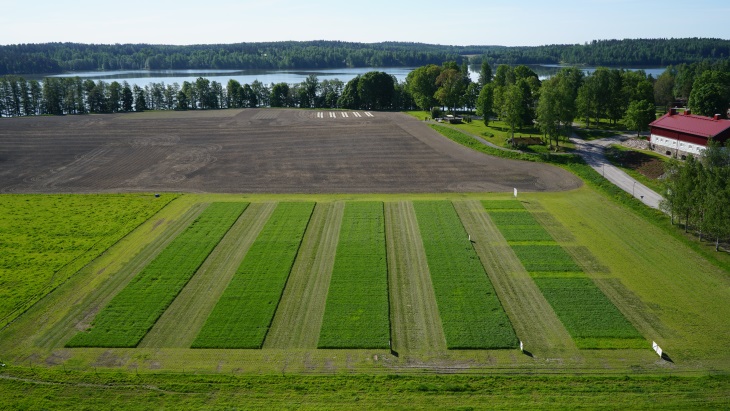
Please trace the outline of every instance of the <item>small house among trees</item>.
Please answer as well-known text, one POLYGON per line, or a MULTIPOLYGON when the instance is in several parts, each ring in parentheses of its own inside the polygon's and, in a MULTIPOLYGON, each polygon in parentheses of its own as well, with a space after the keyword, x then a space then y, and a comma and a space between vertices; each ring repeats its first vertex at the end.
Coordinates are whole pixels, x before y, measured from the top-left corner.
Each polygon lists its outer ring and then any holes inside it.
POLYGON ((682 114, 678 113, 676 109, 671 109, 668 113, 651 123, 650 128, 651 133, 650 142, 653 149, 658 152, 679 158, 685 158, 690 154, 697 156, 706 148, 709 140, 724 144, 730 137, 730 120, 720 119, 719 115, 712 117, 693 115, 688 111, 682 114))

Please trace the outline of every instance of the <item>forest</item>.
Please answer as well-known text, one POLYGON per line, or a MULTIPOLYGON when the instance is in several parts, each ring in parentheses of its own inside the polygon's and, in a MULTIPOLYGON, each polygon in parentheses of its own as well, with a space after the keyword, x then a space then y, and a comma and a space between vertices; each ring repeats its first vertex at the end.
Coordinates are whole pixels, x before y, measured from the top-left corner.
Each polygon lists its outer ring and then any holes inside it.
POLYGON ((595 40, 589 43, 568 45, 548 45, 532 47, 479 46, 455 46, 397 42, 357 43, 336 41, 280 42, 192 45, 112 44, 49 43, 39 44, 17 44, 0 46, 0 75, 52 74, 73 71, 116 70, 191 69, 300 69, 362 67, 414 67, 451 61, 469 60, 470 64, 480 64, 484 58, 491 64, 566 64, 570 65, 656 67, 704 61, 711 62, 730 58, 730 40, 702 38, 684 38, 680 39, 647 39, 595 40))

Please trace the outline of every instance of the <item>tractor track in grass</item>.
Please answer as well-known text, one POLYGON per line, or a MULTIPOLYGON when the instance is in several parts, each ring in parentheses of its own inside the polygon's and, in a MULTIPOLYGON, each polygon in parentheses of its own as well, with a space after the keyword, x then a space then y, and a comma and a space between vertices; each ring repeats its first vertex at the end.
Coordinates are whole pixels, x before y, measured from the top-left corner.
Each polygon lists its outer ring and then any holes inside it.
POLYGON ((317 203, 300 248, 298 257, 293 267, 270 329, 264 342, 263 348, 316 348, 320 330, 334 261, 345 202, 334 203, 317 203))
POLYGON ((386 232, 389 268, 392 348, 398 352, 442 352, 446 350, 446 341, 442 328, 425 252, 412 202, 385 203, 386 232))
POLYGON ((189 348, 247 252, 276 206, 276 202, 250 204, 244 212, 182 291, 140 343, 139 347, 170 348, 189 348))
POLYGON ((481 203, 476 200, 453 202, 454 206, 465 228, 471 237, 474 246, 515 329, 516 334, 525 345, 526 350, 537 356, 553 355, 560 352, 577 352, 576 345, 555 313, 498 229, 491 220, 481 203))

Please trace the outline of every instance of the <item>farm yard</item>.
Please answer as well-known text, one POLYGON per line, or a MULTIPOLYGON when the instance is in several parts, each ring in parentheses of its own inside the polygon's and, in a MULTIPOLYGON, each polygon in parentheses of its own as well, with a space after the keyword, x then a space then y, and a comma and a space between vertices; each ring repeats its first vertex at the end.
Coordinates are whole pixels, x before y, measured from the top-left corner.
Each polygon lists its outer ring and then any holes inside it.
POLYGON ((450 405, 484 406, 485 392, 504 393, 504 404, 528 403, 535 398, 580 406, 588 399, 570 390, 577 386, 602 395, 601 404, 658 406, 663 403, 725 406, 730 395, 727 379, 704 376, 730 373, 730 278, 727 271, 666 232, 562 170, 547 165, 494 159, 453 144, 413 118, 389 112, 332 117, 305 110, 229 110, 212 112, 9 119, 0 132, 3 143, 11 141, 0 180, 5 193, 74 193, 78 194, 0 194, 0 207, 9 212, 0 227, 1 252, 20 262, 26 254, 34 257, 24 273, 40 272, 39 280, 12 283, 17 302, 7 303, 8 323, 0 331, 0 379, 8 394, 22 385, 46 399, 56 383, 81 391, 88 387, 107 386, 97 398, 125 396, 121 387, 139 387, 153 408, 158 396, 175 403, 215 387, 237 390, 228 397, 256 403, 292 407, 307 402, 263 402, 266 388, 288 397, 315 396, 326 406, 349 404, 358 395, 377 408, 392 406, 386 390, 403 393, 401 407, 429 407, 428 398, 452 398, 450 405), (15 241, 24 229, 54 239, 46 242, 15 241), (41 157, 58 158, 55 163, 31 156, 42 145, 41 157), (653 340, 665 350, 662 359, 652 350, 653 340), (295 384, 276 388, 278 376, 295 384), (128 194, 83 194, 102 191, 128 194))

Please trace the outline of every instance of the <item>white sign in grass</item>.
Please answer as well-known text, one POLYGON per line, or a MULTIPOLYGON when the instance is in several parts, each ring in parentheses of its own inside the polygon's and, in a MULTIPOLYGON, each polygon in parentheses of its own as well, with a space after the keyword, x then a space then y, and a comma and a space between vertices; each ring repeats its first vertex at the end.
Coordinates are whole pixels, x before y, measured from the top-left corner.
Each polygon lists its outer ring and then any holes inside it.
POLYGON ((663 351, 659 345, 655 342, 653 340, 652 344, 653 348, 657 354, 661 357, 663 356, 663 351))

